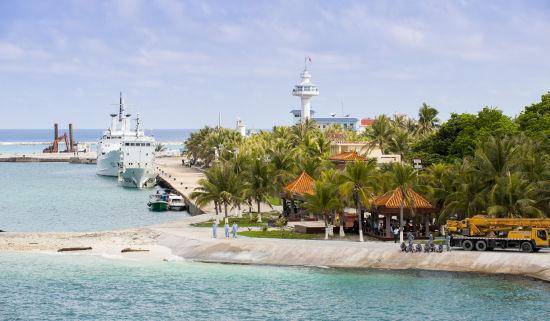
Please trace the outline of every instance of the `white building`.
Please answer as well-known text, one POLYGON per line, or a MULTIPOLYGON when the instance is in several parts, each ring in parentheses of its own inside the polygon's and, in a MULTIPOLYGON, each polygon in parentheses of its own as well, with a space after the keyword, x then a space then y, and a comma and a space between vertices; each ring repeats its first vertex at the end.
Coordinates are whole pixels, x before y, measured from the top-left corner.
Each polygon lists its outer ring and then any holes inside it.
POLYGON ((304 122, 307 119, 311 119, 311 105, 310 101, 313 96, 317 96, 319 93, 319 89, 311 81, 311 75, 307 69, 307 63, 304 69, 300 76, 301 78, 298 84, 293 87, 292 94, 295 96, 300 97, 301 102, 301 106, 300 121, 304 122))
POLYGON ((241 135, 241 136, 245 137, 246 135, 246 127, 243 121, 239 118, 237 118, 236 125, 236 131, 238 131, 241 135))
POLYGON ((319 88, 311 82, 311 75, 307 69, 307 63, 304 70, 301 74, 299 84, 295 85, 292 94, 295 96, 300 97, 301 105, 301 109, 291 110, 293 124, 297 124, 306 120, 304 119, 313 119, 322 130, 332 124, 336 124, 346 129, 355 130, 358 119, 349 115, 340 116, 338 117, 334 114, 328 117, 312 117, 316 113, 311 108, 311 97, 319 95, 319 88))

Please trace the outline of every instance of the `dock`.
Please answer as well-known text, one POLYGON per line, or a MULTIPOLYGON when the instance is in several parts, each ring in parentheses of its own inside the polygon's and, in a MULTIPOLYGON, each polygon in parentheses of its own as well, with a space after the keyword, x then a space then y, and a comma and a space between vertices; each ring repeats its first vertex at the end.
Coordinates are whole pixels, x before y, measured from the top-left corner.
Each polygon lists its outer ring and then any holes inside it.
POLYGON ((202 171, 193 167, 182 166, 182 157, 178 156, 176 157, 160 157, 155 160, 156 165, 155 168, 158 173, 159 183, 175 191, 183 197, 188 208, 188 212, 192 215, 197 215, 215 211, 213 205, 209 205, 204 207, 198 207, 191 200, 189 196, 198 185, 198 181, 205 177, 202 171))
POLYGON ((63 162, 79 164, 96 164, 97 157, 95 152, 89 152, 85 153, 39 153, 17 154, 0 154, 0 162, 63 162))

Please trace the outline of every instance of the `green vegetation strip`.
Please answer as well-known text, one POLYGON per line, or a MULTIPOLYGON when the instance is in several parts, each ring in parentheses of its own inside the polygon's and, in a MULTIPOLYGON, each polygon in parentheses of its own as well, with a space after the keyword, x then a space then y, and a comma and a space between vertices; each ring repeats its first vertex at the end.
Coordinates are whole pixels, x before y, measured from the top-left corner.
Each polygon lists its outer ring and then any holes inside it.
MULTIPOLYGON (((228 217, 229 225, 231 225, 236 222, 239 227, 256 227, 267 226, 267 221, 263 222, 260 223, 255 220, 250 220, 250 218, 249 217, 245 217, 241 218, 230 217, 229 219, 228 217)), ((215 220, 208 220, 208 221, 197 223, 191 224, 191 226, 196 227, 211 227, 214 221, 215 220)), ((222 218, 219 225, 222 226, 224 225, 224 222, 222 218)), ((265 219, 267 218, 263 218, 261 219, 265 219)))
POLYGON ((289 231, 271 230, 267 231, 247 231, 239 232, 238 235, 250 237, 263 238, 270 238, 291 239, 318 239, 324 237, 320 234, 302 234, 289 231))

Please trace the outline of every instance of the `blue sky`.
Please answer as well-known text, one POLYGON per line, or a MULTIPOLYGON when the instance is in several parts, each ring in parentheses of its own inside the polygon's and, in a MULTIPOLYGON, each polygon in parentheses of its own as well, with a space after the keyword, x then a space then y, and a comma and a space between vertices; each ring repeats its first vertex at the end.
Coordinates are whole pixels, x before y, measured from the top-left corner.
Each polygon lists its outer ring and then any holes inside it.
POLYGON ((53 122, 74 122, 77 128, 102 128, 108 125, 108 114, 115 109, 119 91, 123 91, 133 113, 140 111, 146 128, 196 128, 217 123, 220 111, 224 126, 233 126, 236 118, 241 117, 249 127, 270 128, 273 124, 290 124, 290 109, 298 106, 298 98, 291 96, 292 86, 297 82, 306 54, 312 57, 311 73, 322 94, 311 101, 318 114, 340 113, 342 103, 345 112, 360 117, 399 112, 416 115, 419 106, 425 102, 439 109, 444 120, 452 112, 474 112, 485 106, 497 106, 513 117, 521 108, 540 99, 540 95, 550 90, 550 1, 212 1, 132 0, 110 1, 16 1, 2 0, 0 7, 0 128, 49 128, 53 122))

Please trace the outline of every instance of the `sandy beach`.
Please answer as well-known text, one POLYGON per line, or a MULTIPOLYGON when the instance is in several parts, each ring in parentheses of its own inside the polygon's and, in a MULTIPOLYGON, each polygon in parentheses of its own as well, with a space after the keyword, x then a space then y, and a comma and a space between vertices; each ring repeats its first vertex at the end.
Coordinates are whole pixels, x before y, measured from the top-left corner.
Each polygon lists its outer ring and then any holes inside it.
MULTIPOLYGON (((71 254, 98 255, 110 258, 145 260, 173 260, 182 259, 206 262, 269 265, 304 266, 315 266, 343 268, 416 269, 515 275, 532 277, 550 282, 550 251, 544 250, 539 253, 526 254, 515 251, 467 252, 459 250, 441 253, 402 253, 398 245, 391 242, 356 242, 344 241, 263 239, 242 237, 236 239, 212 238, 210 228, 192 227, 190 224, 211 219, 213 214, 202 214, 172 222, 145 227, 114 231, 51 233, 24 233, 6 232, 0 233, 0 251, 21 252, 39 252, 56 253, 60 248, 75 247, 91 247, 91 250, 66 252, 71 254), (147 251, 123 253, 120 251, 128 249, 147 251)), ((182 194, 188 193, 202 176, 201 172, 190 168, 164 165, 163 170, 175 184, 181 186, 182 194)), ((177 159, 171 159, 172 164, 178 163, 177 159)), ((217 235, 222 234, 221 228, 217 235)))

